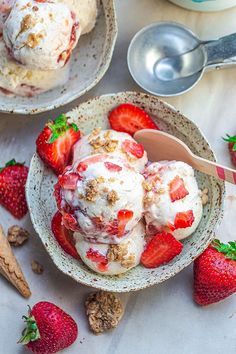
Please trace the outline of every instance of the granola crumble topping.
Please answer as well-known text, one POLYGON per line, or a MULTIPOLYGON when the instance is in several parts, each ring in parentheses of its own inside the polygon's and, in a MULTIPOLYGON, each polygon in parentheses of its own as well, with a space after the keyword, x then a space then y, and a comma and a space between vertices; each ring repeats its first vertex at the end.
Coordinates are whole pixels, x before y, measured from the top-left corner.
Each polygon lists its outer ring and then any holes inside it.
POLYGON ((98 183, 96 179, 90 179, 92 180, 88 181, 86 186, 85 193, 85 199, 88 201, 94 202, 95 201, 98 194, 98 183))
POLYGON ((36 34, 34 33, 30 33, 28 36, 27 40, 26 45, 31 48, 35 48, 40 42, 43 38, 43 34, 41 33, 36 34))
POLYGON ((113 206, 113 205, 117 204, 116 203, 119 199, 117 192, 113 190, 109 191, 111 192, 108 192, 107 196, 107 200, 109 204, 113 206))
POLYGON ((91 293, 87 298, 85 302, 86 312, 91 330, 96 334, 98 334, 116 327, 120 321, 123 315, 123 308, 122 304, 120 300, 114 293, 101 291, 95 293, 91 293))
POLYGON ((29 14, 25 16, 22 20, 20 30, 18 34, 19 36, 22 33, 35 26, 36 22, 34 18, 29 14))
POLYGON ((135 266, 135 255, 133 254, 128 255, 128 244, 126 243, 122 244, 118 244, 110 245, 107 254, 107 258, 109 262, 116 261, 120 262, 121 266, 125 268, 129 268, 135 266))
POLYGON ((22 228, 17 225, 13 225, 8 229, 8 233, 7 237, 8 241, 11 245, 16 247, 19 246, 23 245, 28 239, 30 235, 28 231, 22 228))

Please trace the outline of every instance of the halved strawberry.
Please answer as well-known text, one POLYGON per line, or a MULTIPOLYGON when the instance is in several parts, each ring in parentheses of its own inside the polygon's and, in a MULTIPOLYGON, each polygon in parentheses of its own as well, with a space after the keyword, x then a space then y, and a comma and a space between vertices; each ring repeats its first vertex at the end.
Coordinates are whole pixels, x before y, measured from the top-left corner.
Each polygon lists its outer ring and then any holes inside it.
POLYGON ((122 151, 127 152, 136 157, 137 158, 142 158, 144 154, 144 149, 142 145, 127 139, 128 140, 124 140, 121 147, 122 149, 122 151))
POLYGON ((86 257, 92 261, 93 262, 97 263, 98 269, 102 272, 107 270, 108 268, 107 263, 108 265, 108 259, 98 251, 91 248, 87 251, 86 256, 86 257))
POLYGON ((118 237, 122 237, 124 235, 125 231, 126 224, 132 219, 133 215, 133 211, 125 209, 122 209, 121 211, 120 209, 117 215, 118 223, 118 237))
POLYGON ((174 201, 182 199, 189 194, 188 190, 185 187, 183 179, 181 178, 177 175, 169 184, 169 188, 170 188, 169 192, 170 196, 172 202, 176 202, 174 201))
POLYGON ((77 183, 80 179, 81 181, 81 176, 77 173, 72 172, 74 173, 64 174, 59 176, 58 179, 59 184, 62 188, 71 190, 75 190, 77 186, 77 183))
POLYGON ((125 103, 118 106, 110 112, 108 118, 112 129, 117 131, 129 133, 130 135, 134 135, 135 132, 139 130, 148 128, 151 129, 159 129, 148 114, 142 109, 132 104, 128 103, 125 103))
POLYGON ((67 117, 63 114, 62 114, 53 122, 48 123, 38 137, 36 141, 37 152, 41 158, 46 164, 52 168, 57 175, 62 173, 65 168, 69 163, 72 155, 72 148, 75 143, 80 139, 80 133, 76 124, 74 123, 69 124, 67 121, 67 117))
POLYGON ((13 159, 6 163, 4 167, 0 168, 0 204, 4 207, 15 217, 19 219, 25 216, 28 210, 25 193, 25 185, 27 180, 28 172, 28 167, 22 163, 18 163, 15 159, 13 159))
POLYGON ((80 258, 76 250, 75 246, 73 242, 73 234, 70 230, 66 229, 62 222, 62 216, 61 214, 58 210, 53 217, 51 223, 51 228, 55 238, 60 245, 66 253, 77 259, 81 259, 80 258))
POLYGON ((118 165, 111 162, 104 162, 105 167, 110 171, 113 172, 120 172, 122 169, 122 167, 118 165))
POLYGON ((191 227, 194 221, 194 217, 193 212, 192 210, 189 210, 185 212, 181 212, 177 213, 175 219, 174 223, 175 229, 191 227))
POLYGON ((231 160, 234 166, 235 165, 236 167, 236 135, 232 136, 231 136, 227 134, 226 138, 223 139, 227 142, 228 142, 228 146, 229 152, 231 156, 231 160))
POLYGON ((169 233, 161 233, 155 235, 150 241, 143 252, 141 258, 141 264, 147 268, 155 268, 163 264, 170 262, 176 256, 182 252, 183 246, 179 241, 175 239, 173 235, 169 233))

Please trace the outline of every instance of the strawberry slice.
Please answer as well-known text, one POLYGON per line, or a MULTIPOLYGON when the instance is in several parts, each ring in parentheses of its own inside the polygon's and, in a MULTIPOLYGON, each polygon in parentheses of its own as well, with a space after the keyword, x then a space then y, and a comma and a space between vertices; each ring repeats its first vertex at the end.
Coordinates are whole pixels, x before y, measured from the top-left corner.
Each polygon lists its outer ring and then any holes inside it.
POLYGON ((102 272, 106 271, 108 268, 108 259, 98 251, 91 248, 87 251, 86 256, 86 257, 92 261, 93 262, 97 263, 98 269, 102 272))
POLYGON ((0 204, 8 210, 15 218, 20 219, 25 216, 28 210, 27 205, 25 193, 25 186, 28 174, 28 167, 24 166, 24 164, 15 161, 17 160, 13 159, 6 163, 4 167, 0 168, 0 204))
POLYGON ((124 132, 128 133, 133 136, 136 131, 147 128, 152 129, 159 129, 148 114, 142 109, 129 103, 125 103, 118 106, 110 112, 108 118, 112 129, 117 131, 124 132))
POLYGON ((132 141, 128 140, 124 140, 121 147, 122 149, 122 151, 130 153, 132 155, 137 158, 142 158, 144 154, 144 149, 142 145, 132 141))
POLYGON ((65 189, 71 190, 75 190, 77 186, 77 183, 80 179, 81 181, 81 176, 77 173, 72 172, 72 173, 61 175, 58 177, 58 181, 60 186, 65 189))
POLYGON ((175 239, 173 235, 169 233, 162 233, 160 234, 156 234, 150 241, 147 245, 141 256, 141 264, 147 268, 155 268, 159 266, 167 263, 171 261, 176 256, 182 252, 183 246, 179 241, 175 239))
POLYGON ((175 229, 191 227, 194 221, 194 218, 193 211, 191 210, 184 212, 178 212, 176 215, 174 223, 175 229))
POLYGON ((62 216, 61 214, 58 210, 53 217, 51 223, 51 229, 55 238, 65 252, 77 259, 80 259, 73 242, 73 234, 70 230, 66 229, 62 222, 62 216))
POLYGON ((109 162, 104 162, 105 167, 110 171, 113 172, 120 172, 122 169, 122 167, 116 164, 109 162))
POLYGON ((126 226, 128 222, 132 219, 133 215, 133 211, 125 209, 122 209, 121 211, 120 209, 117 215, 118 223, 118 237, 122 237, 124 235, 126 226))
POLYGON ((177 175, 169 184, 169 188, 170 188, 169 192, 170 196, 172 202, 176 202, 174 201, 182 199, 185 197, 189 194, 188 190, 185 187, 183 179, 181 178, 177 175))
POLYGON ((67 117, 63 114, 62 114, 53 122, 48 123, 43 130, 39 135, 36 141, 37 152, 41 158, 48 166, 52 168, 57 175, 61 174, 65 168, 69 164, 72 154, 72 148, 75 143, 80 139, 80 133, 76 124, 74 123, 69 124, 67 121, 67 117))

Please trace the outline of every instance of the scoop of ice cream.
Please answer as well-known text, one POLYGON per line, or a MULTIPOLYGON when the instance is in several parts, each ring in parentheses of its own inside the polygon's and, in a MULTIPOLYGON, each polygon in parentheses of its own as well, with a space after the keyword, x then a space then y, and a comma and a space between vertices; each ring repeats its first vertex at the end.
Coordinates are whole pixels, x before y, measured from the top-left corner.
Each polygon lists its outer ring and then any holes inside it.
POLYGON ((162 161, 163 162, 151 163, 145 170, 144 175, 146 180, 144 184, 145 192, 144 202, 145 216, 148 234, 154 234, 164 230, 173 232, 173 235, 178 239, 182 239, 192 234, 196 229, 202 217, 202 204, 198 187, 192 167, 183 162, 171 161, 170 162, 162 161))
POLYGON ((96 23, 98 9, 97 11, 97 0, 57 0, 60 2, 67 4, 70 8, 76 15, 76 16, 79 21, 81 28, 81 33, 82 35, 90 32, 94 27, 96 23))
POLYGON ((59 176, 56 187, 57 203, 59 209, 63 215, 63 222, 65 226, 73 231, 79 231, 88 241, 106 243, 119 243, 124 239, 142 217, 143 213, 143 199, 144 193, 142 185, 144 179, 142 175, 137 172, 122 160, 108 155, 94 155, 76 162, 72 168, 68 167, 62 176, 59 176), (59 193, 58 186, 60 187, 59 193))
POLYGON ((147 154, 142 145, 137 143, 129 134, 125 133, 118 132, 114 130, 106 130, 94 129, 92 133, 83 137, 75 144, 74 149, 74 155, 73 160, 76 161, 79 159, 95 154, 102 153, 118 156, 126 161, 139 172, 143 171, 144 168, 148 160, 147 158, 147 154))
POLYGON ((3 31, 3 38, 11 56, 20 63, 30 68, 44 70, 54 70, 63 67, 68 60, 79 38, 80 30, 79 24, 74 14, 67 5, 55 2, 42 2, 35 0, 16 0, 7 19, 4 24, 3 31))
POLYGON ((17 95, 30 97, 52 89, 56 87, 64 84, 68 81, 69 77, 70 67, 68 62, 63 68, 53 71, 49 71, 31 70, 26 67, 19 64, 14 60, 10 57, 8 52, 3 41, 0 39, 0 89, 1 93, 17 95))
POLYGON ((85 264, 91 269, 98 273, 105 275, 114 275, 121 274, 126 272, 132 268, 138 265, 140 261, 141 255, 143 251, 145 243, 145 229, 143 223, 139 222, 134 228, 129 235, 125 240, 118 244, 105 244, 93 243, 85 241, 82 235, 78 233, 74 233, 75 245, 78 253, 85 264))

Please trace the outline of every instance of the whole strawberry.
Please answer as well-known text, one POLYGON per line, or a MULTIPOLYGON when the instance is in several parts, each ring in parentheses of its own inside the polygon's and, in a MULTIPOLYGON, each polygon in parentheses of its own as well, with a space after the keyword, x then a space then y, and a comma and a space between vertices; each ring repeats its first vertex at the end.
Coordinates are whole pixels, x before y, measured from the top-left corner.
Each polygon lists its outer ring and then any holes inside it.
POLYGON ((27 346, 33 353, 40 354, 52 354, 64 349, 71 345, 76 339, 78 335, 78 330, 77 325, 71 316, 55 305, 49 302, 40 302, 35 304, 32 309, 29 308, 28 316, 22 316, 26 323, 26 327, 22 333, 22 337, 18 342, 27 346))
POLYGON ((212 244, 195 260, 194 265, 194 299, 198 304, 203 306, 218 302, 226 298, 236 292, 236 242, 230 242, 227 244, 223 244, 218 240, 214 240, 212 244))
POLYGON ((231 136, 227 134, 227 137, 223 139, 227 142, 228 142, 228 148, 231 156, 231 160, 234 166, 235 165, 236 167, 236 134, 235 136, 231 136))
POLYGON ((28 211, 25 194, 25 186, 28 174, 28 167, 24 166, 24 164, 15 161, 17 160, 13 159, 6 163, 4 167, 0 168, 0 204, 4 207, 15 217, 19 219, 23 217, 28 211))
POLYGON ((63 113, 53 122, 49 122, 44 128, 36 140, 37 152, 46 165, 52 168, 57 175, 61 174, 65 168, 69 164, 72 154, 72 149, 74 145, 80 138, 80 133, 76 124, 74 123, 69 124, 66 117, 63 113))

